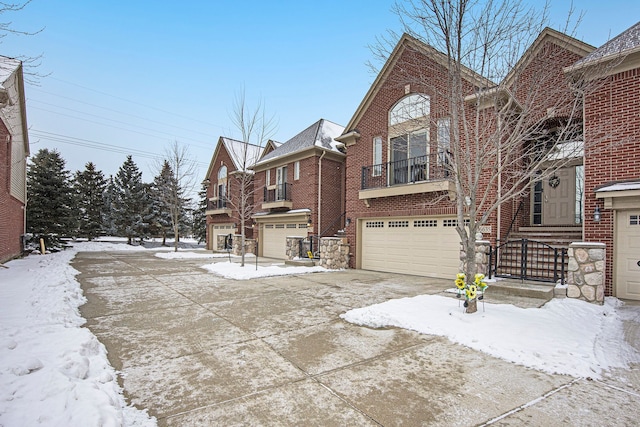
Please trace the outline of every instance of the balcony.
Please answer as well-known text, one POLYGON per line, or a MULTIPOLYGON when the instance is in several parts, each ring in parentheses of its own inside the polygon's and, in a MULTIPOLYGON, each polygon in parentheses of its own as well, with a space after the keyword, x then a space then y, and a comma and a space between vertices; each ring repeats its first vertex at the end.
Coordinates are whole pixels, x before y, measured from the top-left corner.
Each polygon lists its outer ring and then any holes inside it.
POLYGON ((361 189, 359 193, 359 199, 364 200, 368 207, 370 199, 403 195, 448 191, 451 199, 455 199, 455 186, 450 178, 450 171, 447 166, 449 162, 449 154, 443 152, 434 154, 363 167, 361 178, 361 189))
POLYGON ((291 184, 286 183, 264 187, 264 197, 262 207, 262 209, 273 209, 284 208, 291 209, 293 205, 291 198, 291 184))
POLYGON ((205 215, 221 215, 225 214, 231 216, 232 211, 227 198, 225 196, 220 198, 212 198, 208 200, 205 215))

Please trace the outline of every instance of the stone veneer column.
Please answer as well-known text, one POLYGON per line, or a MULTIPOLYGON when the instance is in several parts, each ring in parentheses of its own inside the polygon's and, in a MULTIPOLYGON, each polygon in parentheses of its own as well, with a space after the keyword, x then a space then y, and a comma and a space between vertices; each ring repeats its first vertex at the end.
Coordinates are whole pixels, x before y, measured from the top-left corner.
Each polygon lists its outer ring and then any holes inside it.
MULTIPOLYGON (((241 256, 241 249, 242 235, 234 235, 233 238, 232 249, 232 253, 237 256, 241 256)), ((249 239, 245 238, 245 254, 256 254, 256 239, 249 239)))
MULTIPOLYGON (((476 272, 487 275, 488 273, 489 262, 490 242, 486 240, 476 240, 476 251, 475 256, 476 272)), ((461 244, 460 255, 460 272, 464 272, 466 268, 467 256, 463 249, 461 244)))
POLYGON ((605 292, 605 263, 606 245, 603 243, 575 242, 570 244, 568 251, 568 259, 569 257, 567 280, 567 297, 584 300, 592 303, 603 304, 605 292))
POLYGON ((304 239, 300 237, 286 237, 286 254, 287 260, 291 260, 303 257, 300 253, 300 242, 304 239))
POLYGON ((346 237, 321 237, 319 246, 320 258, 319 265, 328 269, 347 269, 349 262, 349 245, 346 237))

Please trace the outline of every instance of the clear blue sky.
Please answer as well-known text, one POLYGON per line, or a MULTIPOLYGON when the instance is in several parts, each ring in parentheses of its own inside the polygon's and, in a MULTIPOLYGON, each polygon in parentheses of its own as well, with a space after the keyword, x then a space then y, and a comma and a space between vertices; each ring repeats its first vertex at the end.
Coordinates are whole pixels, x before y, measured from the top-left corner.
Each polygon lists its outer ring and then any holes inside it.
MULTIPOLYGON (((33 36, 9 35, 0 41, 0 54, 15 57, 44 55, 36 71, 47 76, 26 87, 28 120, 32 154, 41 148, 56 148, 64 158, 70 171, 82 170, 86 162, 93 161, 106 176, 115 174, 129 152, 142 171, 144 180, 150 182, 157 172, 150 155, 162 155, 171 141, 187 144, 192 155, 198 161, 200 180, 204 175, 219 136, 239 137, 229 118, 235 95, 244 87, 249 105, 254 107, 261 98, 268 113, 275 116, 279 124, 274 139, 284 142, 322 117, 345 126, 375 78, 365 63, 373 58, 367 46, 388 29, 399 29, 398 18, 389 11, 393 2, 388 0, 266 1, 121 1, 33 0, 24 10, 0 17, 1 22, 11 22, 14 29, 22 31, 44 30, 33 36)), ((577 1, 576 9, 585 14, 575 36, 597 47, 640 20, 640 2, 626 0, 592 1, 577 1)), ((552 1, 550 26, 557 29, 566 19, 569 1, 552 1)))

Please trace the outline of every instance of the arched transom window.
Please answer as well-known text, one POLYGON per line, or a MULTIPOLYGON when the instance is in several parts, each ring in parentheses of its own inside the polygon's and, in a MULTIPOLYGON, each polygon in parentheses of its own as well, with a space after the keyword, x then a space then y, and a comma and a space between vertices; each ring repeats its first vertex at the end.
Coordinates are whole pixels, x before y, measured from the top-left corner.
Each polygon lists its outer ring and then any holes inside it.
POLYGON ((219 201, 226 200, 227 192, 227 167, 224 165, 219 168, 217 178, 218 178, 217 185, 217 196, 219 201))

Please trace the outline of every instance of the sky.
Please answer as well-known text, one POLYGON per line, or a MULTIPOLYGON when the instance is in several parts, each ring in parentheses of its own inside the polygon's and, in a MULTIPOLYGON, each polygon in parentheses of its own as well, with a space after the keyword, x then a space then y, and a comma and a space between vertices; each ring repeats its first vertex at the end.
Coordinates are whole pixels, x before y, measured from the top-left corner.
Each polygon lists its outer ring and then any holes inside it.
MULTIPOLYGON (((398 17, 391 12, 392 0, 329 0, 317 2, 284 1, 120 1, 33 0, 20 11, 0 15, 0 23, 11 23, 11 29, 34 35, 7 34, 0 41, 0 54, 20 58, 41 56, 36 67, 28 69, 26 92, 31 155, 43 148, 59 150, 70 172, 81 171, 90 160, 107 176, 114 175, 130 153, 143 174, 143 180, 149 183, 158 172, 158 161, 174 141, 187 148, 197 167, 198 182, 203 180, 219 136, 241 138, 231 119, 235 101, 244 90, 247 106, 252 109, 261 104, 267 115, 273 117, 278 127, 272 138, 283 143, 321 118, 346 126, 376 76, 366 64, 374 59, 369 47, 389 30, 399 30, 398 17)), ((580 1, 574 9, 584 14, 576 33, 577 38, 597 47, 634 24, 640 16, 640 3, 627 0, 580 1)), ((557 29, 566 22, 569 1, 551 1, 550 26, 557 29)), ((541 5, 543 0, 531 0, 532 7, 541 5)))
MULTIPOLYGON (((224 257, 212 263, 218 254, 185 251, 174 253, 165 249, 126 245, 126 238, 119 242, 74 242, 73 247, 61 252, 44 255, 33 254, 22 259, 10 261, 0 271, 0 425, 115 425, 149 427, 157 425, 155 417, 150 417, 145 409, 138 409, 126 403, 114 369, 108 362, 106 349, 89 330, 79 312, 79 307, 87 301, 75 276, 79 273, 69 264, 78 251, 134 250, 153 251, 158 258, 200 259, 210 273, 237 280, 258 280, 266 276, 323 272, 313 274, 333 274, 327 270, 317 267, 285 267, 280 264, 258 267, 241 267, 236 256, 231 263, 224 257)), ((476 314, 465 314, 461 300, 440 295, 420 295, 412 298, 392 299, 382 303, 354 309, 340 315, 347 322, 376 328, 389 326, 413 330, 423 334, 443 336, 451 341, 495 357, 544 372, 583 378, 615 377, 624 381, 618 368, 627 369, 640 361, 640 354, 626 341, 623 326, 624 321, 640 322, 640 306, 624 308, 617 298, 608 297, 603 306, 572 299, 555 299, 540 308, 521 308, 507 304, 480 303, 476 314)), ((490 300, 492 284, 486 292, 490 300)), ((159 371, 157 375, 172 375, 159 371)))

